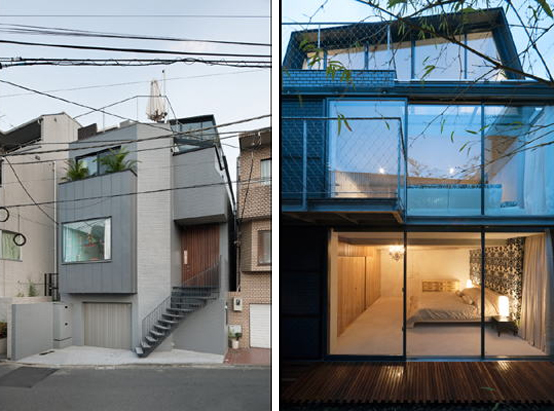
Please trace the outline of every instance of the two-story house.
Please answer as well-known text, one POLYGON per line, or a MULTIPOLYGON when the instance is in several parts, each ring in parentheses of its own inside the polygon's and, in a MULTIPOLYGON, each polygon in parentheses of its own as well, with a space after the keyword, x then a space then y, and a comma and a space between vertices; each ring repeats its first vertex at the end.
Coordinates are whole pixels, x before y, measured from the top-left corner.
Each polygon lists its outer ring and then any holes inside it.
POLYGON ((156 349, 175 348, 224 355, 227 347, 226 300, 233 268, 229 261, 234 235, 234 200, 226 162, 213 116, 201 116, 162 123, 137 123, 125 122, 114 128, 97 132, 94 125, 80 130, 80 139, 70 145, 70 158, 88 168, 88 177, 59 184, 58 217, 59 229, 58 250, 61 301, 71 304, 73 324, 72 344, 134 349, 141 358, 156 349), (119 168, 109 164, 121 151, 128 153, 119 168))
POLYGON ((237 291, 229 293, 232 309, 229 313, 229 325, 240 325, 243 347, 271 348, 271 184, 271 128, 265 128, 239 135, 240 153, 238 160, 238 198, 237 211, 238 229, 237 246, 238 282, 237 291))
POLYGON ((433 28, 424 36, 410 25, 397 22, 362 22, 350 25, 325 25, 292 32, 283 63, 281 105, 280 347, 282 360, 367 359, 371 360, 545 358, 553 355, 551 322, 554 280, 552 234, 554 223, 554 95, 549 85, 525 78, 504 10, 490 9, 473 13, 432 16, 410 21, 433 28), (478 50, 509 69, 501 69, 462 45, 478 50), (443 38, 455 38, 460 45, 443 38))

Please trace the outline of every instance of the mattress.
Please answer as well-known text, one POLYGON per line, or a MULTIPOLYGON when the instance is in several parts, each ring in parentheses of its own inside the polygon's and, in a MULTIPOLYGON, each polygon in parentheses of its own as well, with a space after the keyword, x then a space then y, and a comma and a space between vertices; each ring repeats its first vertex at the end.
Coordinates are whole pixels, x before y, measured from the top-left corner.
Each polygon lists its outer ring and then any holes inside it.
MULTIPOLYGON (((455 293, 451 292, 425 292, 418 296, 414 296, 410 297, 407 321, 407 326, 412 327, 417 323, 465 322, 469 322, 480 321, 481 317, 480 311, 476 305, 464 302, 462 298, 455 293)), ((497 311, 491 304, 486 304, 485 320, 488 321, 492 316, 497 315, 497 311)))

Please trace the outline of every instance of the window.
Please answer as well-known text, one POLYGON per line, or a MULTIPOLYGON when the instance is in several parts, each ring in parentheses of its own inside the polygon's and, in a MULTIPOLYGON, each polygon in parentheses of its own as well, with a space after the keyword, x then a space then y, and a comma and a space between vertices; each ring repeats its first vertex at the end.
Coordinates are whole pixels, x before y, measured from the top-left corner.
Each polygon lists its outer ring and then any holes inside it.
POLYGON ((111 259, 111 218, 97 219, 63 224, 63 263, 81 262, 104 261, 111 259))
POLYGON ((1 237, 1 253, 0 258, 10 260, 21 260, 21 248, 14 243, 14 237, 18 234, 13 232, 7 231, 0 231, 1 237))
POLYGON ((115 147, 108 150, 97 152, 76 158, 76 161, 82 162, 84 166, 86 166, 89 171, 89 176, 93 176, 106 174, 106 166, 100 163, 100 158, 110 155, 112 151, 117 151, 122 147, 115 147))
POLYGON ((264 185, 271 185, 271 158, 267 159, 265 159, 261 160, 261 184, 264 185))
POLYGON ((258 265, 267 265, 271 264, 271 230, 259 230, 258 233, 258 265))

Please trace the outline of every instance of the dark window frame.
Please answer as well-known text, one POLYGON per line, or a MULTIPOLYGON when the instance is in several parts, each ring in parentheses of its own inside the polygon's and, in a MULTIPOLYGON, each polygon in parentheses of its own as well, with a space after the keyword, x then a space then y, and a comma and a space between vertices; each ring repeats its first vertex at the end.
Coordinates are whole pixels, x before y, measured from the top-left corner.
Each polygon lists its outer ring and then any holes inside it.
POLYGON ((271 230, 266 229, 262 229, 257 231, 258 240, 257 245, 257 261, 259 266, 270 266, 272 263, 271 240, 271 230), (267 234, 269 239, 269 261, 262 261, 262 257, 265 253, 259 251, 264 250, 264 234, 267 234))

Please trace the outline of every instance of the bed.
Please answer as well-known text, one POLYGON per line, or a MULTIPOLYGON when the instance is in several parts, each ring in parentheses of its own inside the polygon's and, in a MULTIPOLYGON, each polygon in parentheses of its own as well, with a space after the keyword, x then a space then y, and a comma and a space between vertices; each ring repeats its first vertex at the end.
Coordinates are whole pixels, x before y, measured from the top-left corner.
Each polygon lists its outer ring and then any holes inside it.
MULTIPOLYGON (((407 322, 407 327, 412 328, 419 323, 456 323, 479 322, 481 319, 481 291, 479 287, 467 288, 461 291, 453 290, 453 286, 440 280, 432 280, 433 286, 431 286, 425 281, 422 282, 422 291, 420 295, 414 295, 409 298, 407 322)), ((501 295, 489 290, 485 290, 485 321, 490 321, 492 316, 498 315, 498 298, 501 295)))

